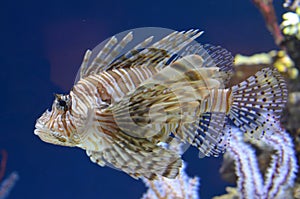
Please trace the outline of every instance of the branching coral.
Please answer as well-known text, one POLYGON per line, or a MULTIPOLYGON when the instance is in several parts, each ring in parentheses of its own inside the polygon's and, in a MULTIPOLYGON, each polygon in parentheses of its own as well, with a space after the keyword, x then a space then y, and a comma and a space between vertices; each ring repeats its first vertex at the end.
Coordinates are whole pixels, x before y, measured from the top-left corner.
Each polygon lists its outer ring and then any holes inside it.
POLYGON ((147 192, 143 195, 142 199, 198 199, 198 192, 199 180, 197 177, 191 178, 186 175, 184 168, 182 168, 179 176, 175 179, 170 179, 159 176, 158 179, 151 181, 147 179, 144 179, 145 184, 149 187, 148 188, 147 192))
MULTIPOLYGON (((288 102, 281 121, 284 126, 290 133, 293 138, 298 161, 300 161, 300 141, 299 137, 300 133, 300 123, 299 112, 300 108, 299 103, 300 78, 299 74, 300 58, 300 13, 299 0, 292 1, 285 1, 284 5, 289 11, 283 14, 283 22, 280 24, 281 34, 283 38, 279 45, 275 37, 275 41, 281 49, 280 51, 271 51, 270 53, 266 53, 249 57, 241 56, 236 56, 235 63, 237 72, 233 80, 238 82, 242 79, 249 75, 250 72, 254 72, 262 67, 273 66, 285 76, 288 83, 289 97, 288 102)), ((264 9, 265 11, 274 9, 272 3, 271 5, 272 0, 255 0, 256 5, 261 5, 260 10, 264 9)), ((274 16, 269 16, 264 18, 268 27, 275 21, 266 19, 275 19, 274 16)), ((262 168, 266 164, 265 161, 260 158, 262 157, 257 157, 262 168)), ((261 150, 259 149, 260 153, 267 155, 265 148, 261 150)), ((274 12, 265 12, 264 15, 274 15, 274 12)), ((297 181, 299 184, 300 178, 298 173, 297 181)), ((231 174, 227 174, 227 176, 232 176, 231 174)), ((260 154, 255 155, 260 156, 260 154)))
POLYGON ((19 175, 15 172, 12 173, 8 176, 10 177, 8 177, 1 183, 0 188, 0 199, 3 199, 7 198, 11 190, 14 186, 16 182, 19 178, 19 175))
MULTIPOLYGON (((198 195, 199 179, 198 177, 191 178, 186 174, 185 170, 186 164, 184 163, 181 169, 179 174, 176 179, 170 179, 160 176, 156 179, 151 181, 145 178, 142 179, 148 188, 147 192, 146 192, 141 199, 199 199, 198 195)), ((178 151, 181 155, 183 152, 183 145, 179 142, 173 139, 173 144, 163 146, 178 151)))
MULTIPOLYGON (((281 128, 278 121, 274 120, 272 117, 268 117, 269 122, 273 124, 260 141, 256 140, 254 142, 261 142, 260 145, 263 144, 272 149, 276 152, 271 157, 271 162, 264 177, 262 175, 260 171, 254 149, 244 141, 244 136, 238 129, 234 128, 232 131, 232 138, 226 153, 234 160, 236 173, 238 178, 237 183, 237 192, 242 199, 276 199, 289 198, 292 193, 287 190, 293 186, 298 167, 292 140, 288 133, 281 128)), ((233 197, 231 193, 231 199, 233 197)))
MULTIPOLYGON (((4 199, 7 198, 11 190, 14 186, 16 182, 19 178, 18 174, 15 172, 13 172, 0 184, 0 199, 4 199)), ((0 182, 4 176, 6 165, 7 158, 7 154, 5 150, 2 150, 1 152, 2 158, 0 166, 1 166, 0 171, 0 182)))
POLYGON ((289 8, 291 10, 295 10, 298 6, 299 8, 300 2, 299 0, 285 0, 284 4, 282 5, 286 8, 289 8))

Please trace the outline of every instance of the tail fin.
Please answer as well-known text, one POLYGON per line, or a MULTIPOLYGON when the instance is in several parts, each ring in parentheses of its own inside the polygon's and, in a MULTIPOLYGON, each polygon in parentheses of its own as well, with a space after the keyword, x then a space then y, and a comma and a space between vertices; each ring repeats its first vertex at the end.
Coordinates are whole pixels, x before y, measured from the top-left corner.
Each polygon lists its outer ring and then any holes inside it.
POLYGON ((286 84, 284 80, 276 69, 265 68, 263 69, 239 84, 232 87, 232 104, 229 115, 230 120, 238 127, 243 131, 248 133, 256 138, 262 136, 273 124, 268 119, 271 114, 275 118, 279 118, 281 112, 284 107, 287 100, 287 88, 286 84))

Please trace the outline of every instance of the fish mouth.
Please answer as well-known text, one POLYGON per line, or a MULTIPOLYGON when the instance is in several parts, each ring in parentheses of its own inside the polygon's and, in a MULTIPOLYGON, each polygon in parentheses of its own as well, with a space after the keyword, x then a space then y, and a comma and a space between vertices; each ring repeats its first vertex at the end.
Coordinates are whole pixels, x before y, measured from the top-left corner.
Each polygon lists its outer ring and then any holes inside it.
POLYGON ((46 110, 42 115, 41 117, 37 119, 35 126, 34 133, 36 135, 42 140, 49 143, 50 142, 51 144, 51 140, 53 139, 53 134, 52 130, 51 130, 45 126, 46 121, 48 120, 50 115, 50 111, 48 110, 46 110))
POLYGON ((35 125, 35 127, 34 134, 36 135, 42 140, 46 142, 50 142, 49 141, 51 138, 52 133, 49 129, 45 127, 43 123, 38 119, 35 125))
POLYGON ((60 132, 51 129, 45 125, 46 123, 49 119, 50 112, 47 110, 41 117, 37 119, 35 126, 34 133, 36 135, 43 141, 47 143, 52 144, 64 146, 74 146, 74 144, 69 141, 68 137, 67 137, 60 132))
POLYGON ((67 146, 70 144, 66 143, 67 139, 63 136, 61 136, 59 132, 56 132, 51 130, 47 128, 41 123, 38 120, 35 126, 34 134, 36 135, 43 141, 50 144, 54 144, 58 145, 67 146))
POLYGON ((39 119, 36 121, 34 133, 36 135, 40 135, 42 131, 43 133, 46 129, 47 130, 44 126, 45 125, 42 125, 39 119))
POLYGON ((50 113, 49 110, 46 110, 42 115, 41 117, 37 119, 35 126, 34 134, 36 135, 40 135, 42 133, 46 131, 46 132, 49 131, 45 126, 44 123, 46 122, 44 122, 47 117, 49 114, 50 113))
POLYGON ((37 127, 34 131, 34 134, 38 136, 39 136, 41 132, 39 128, 38 130, 37 127))
POLYGON ((35 132, 38 132, 38 128, 40 130, 47 130, 49 131, 47 127, 45 125, 49 120, 51 117, 51 111, 48 110, 50 109, 46 109, 43 113, 36 121, 35 127, 35 129, 36 127, 35 132))

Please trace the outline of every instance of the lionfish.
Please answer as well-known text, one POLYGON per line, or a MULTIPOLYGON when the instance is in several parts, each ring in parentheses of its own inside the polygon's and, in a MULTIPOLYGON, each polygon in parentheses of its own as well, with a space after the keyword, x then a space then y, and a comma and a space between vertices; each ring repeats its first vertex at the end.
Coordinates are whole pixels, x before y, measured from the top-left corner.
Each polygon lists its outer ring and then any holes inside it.
POLYGON ((146 38, 124 53, 120 53, 132 41, 135 31, 130 32, 120 39, 114 36, 110 38, 100 51, 95 56, 90 49, 86 51, 80 70, 79 79, 74 85, 69 94, 56 94, 51 111, 47 110, 36 122, 34 133, 40 137, 45 142, 63 146, 78 147, 84 149, 92 161, 102 166, 108 165, 121 170, 135 178, 143 177, 153 179, 158 176, 173 178, 177 176, 182 165, 181 154, 167 145, 172 144, 174 140, 195 146, 199 149, 199 155, 206 156, 216 156, 225 150, 231 132, 227 126, 234 125, 250 135, 258 138, 263 135, 272 124, 267 120, 268 116, 279 117, 287 98, 287 91, 285 82, 276 70, 271 68, 265 68, 255 74, 239 84, 231 87, 227 86, 233 72, 233 58, 230 52, 219 46, 195 44, 191 43, 203 33, 198 30, 181 31, 174 31, 154 43, 153 36, 146 38))

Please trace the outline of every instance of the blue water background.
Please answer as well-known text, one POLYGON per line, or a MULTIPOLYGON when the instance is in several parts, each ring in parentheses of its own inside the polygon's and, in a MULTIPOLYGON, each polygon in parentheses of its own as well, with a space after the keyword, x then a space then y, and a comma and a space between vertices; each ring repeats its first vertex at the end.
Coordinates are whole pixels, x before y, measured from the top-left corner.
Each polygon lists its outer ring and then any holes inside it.
MULTIPOLYGON (((133 179, 124 173, 108 168, 102 168, 92 163, 81 149, 56 146, 44 143, 33 133, 35 121, 46 109, 50 108, 53 98, 53 93, 66 93, 72 86, 84 53, 87 48, 91 49, 108 37, 125 30, 139 27, 152 26, 181 30, 192 28, 200 28, 206 32, 198 41, 208 43, 221 45, 235 54, 240 53, 249 55, 254 53, 266 51, 276 48, 271 35, 266 29, 262 17, 250 0, 202 0, 194 1, 186 0, 182 1, 158 0, 146 1, 142 0, 124 1, 119 0, 95 1, 90 0, 80 1, 21 1, 16 1, 1 1, 0 14, 1 18, 0 41, 0 73, 1 103, 0 125, 0 148, 8 151, 8 158, 6 175, 13 171, 18 171, 20 178, 8 198, 17 199, 111 199, 139 199, 146 189, 142 182, 133 179)), ((204 199, 224 193, 226 184, 220 177, 218 171, 221 165, 221 158, 210 158, 198 159, 196 149, 190 149, 183 157, 188 163, 187 171, 190 176, 198 175, 201 179, 200 195, 204 199)), ((275 1, 278 16, 282 15, 281 1, 275 1)))

